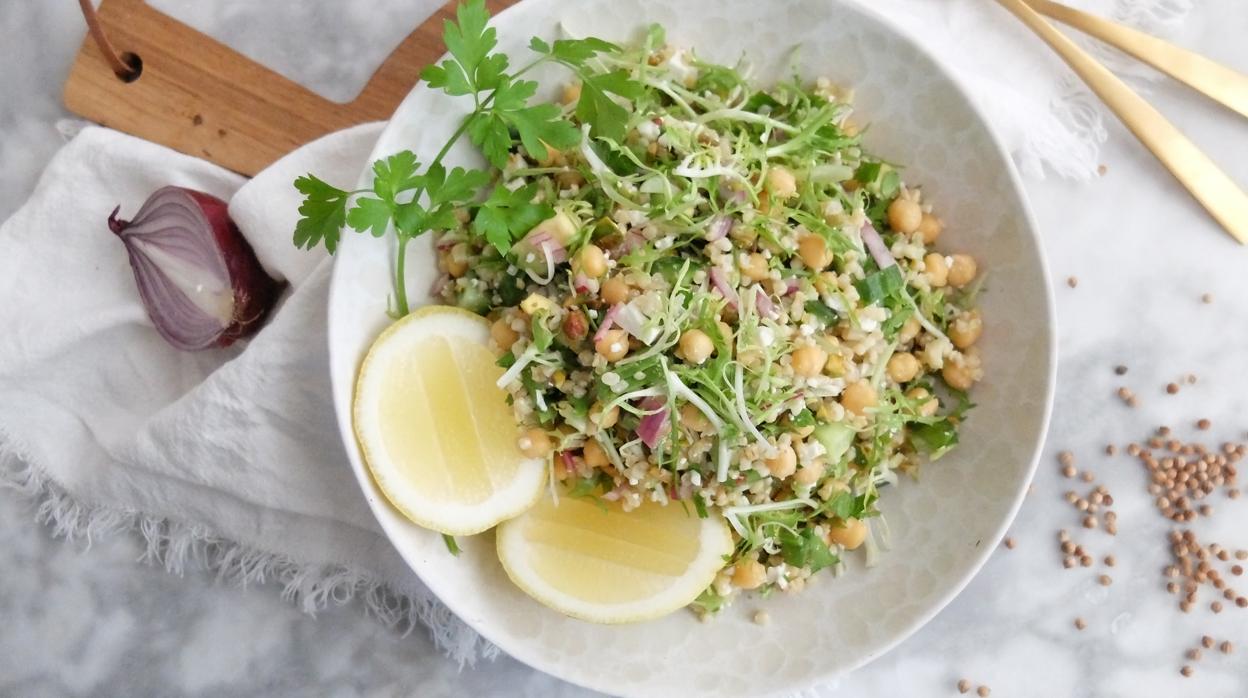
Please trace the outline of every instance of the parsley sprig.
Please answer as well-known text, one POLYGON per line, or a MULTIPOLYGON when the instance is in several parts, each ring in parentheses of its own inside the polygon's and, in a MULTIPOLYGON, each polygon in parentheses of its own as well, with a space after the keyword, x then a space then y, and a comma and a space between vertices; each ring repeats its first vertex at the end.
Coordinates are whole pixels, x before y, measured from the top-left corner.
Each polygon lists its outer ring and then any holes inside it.
POLYGON ((591 61, 600 54, 619 52, 618 46, 596 38, 559 40, 549 44, 535 37, 530 46, 539 57, 511 73, 509 56, 496 52, 497 35, 483 0, 469 0, 458 7, 455 21, 445 21, 443 36, 450 57, 422 71, 426 84, 453 97, 471 97, 474 107, 426 167, 408 150, 374 162, 372 188, 354 191, 341 190, 310 174, 298 178, 293 185, 304 196, 293 244, 306 250, 322 245, 331 255, 336 251, 343 226, 378 238, 392 232, 398 240, 394 271, 394 315, 403 316, 409 311, 405 282, 406 247, 411 240, 430 231, 446 231, 460 227, 458 209, 472 209, 475 213, 468 230, 482 238, 505 256, 515 241, 555 212, 532 185, 512 191, 483 169, 446 168, 442 161, 464 134, 494 168, 502 168, 513 150, 520 146, 531 158, 546 159, 549 149, 565 150, 580 144, 581 130, 553 103, 532 103, 539 84, 521 77, 540 64, 552 62, 566 66, 581 78, 584 87, 574 111, 577 120, 590 126, 590 136, 622 140, 629 112, 616 101, 640 98, 643 88, 623 70, 600 73, 592 71, 591 61))

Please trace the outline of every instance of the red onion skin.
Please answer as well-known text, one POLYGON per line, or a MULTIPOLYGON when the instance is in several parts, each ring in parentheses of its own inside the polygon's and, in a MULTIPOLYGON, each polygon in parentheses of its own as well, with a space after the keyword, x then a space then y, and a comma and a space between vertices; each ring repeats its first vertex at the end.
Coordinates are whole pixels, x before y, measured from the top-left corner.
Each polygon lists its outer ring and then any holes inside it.
MULTIPOLYGON (((167 187, 153 193, 152 197, 167 189, 176 189, 188 195, 195 203, 207 220, 216 245, 224 258, 234 296, 232 319, 213 344, 202 346, 184 346, 165 329, 157 318, 152 317, 156 330, 172 345, 188 352, 214 347, 224 347, 257 331, 272 308, 285 285, 269 277, 260 264, 253 250, 229 216, 227 203, 206 193, 179 187, 167 187)), ((117 218, 118 206, 109 217, 108 224, 111 231, 120 237, 130 223, 117 218)), ((136 268, 135 273, 138 283, 138 272, 136 268)))
POLYGON ((615 322, 616 318, 623 308, 623 304, 615 304, 607 311, 593 337, 595 343, 603 340, 615 322))
POLYGON ((738 295, 729 282, 724 272, 719 267, 712 267, 709 274, 713 286, 728 302, 733 308, 737 308, 739 304, 739 300, 738 295))

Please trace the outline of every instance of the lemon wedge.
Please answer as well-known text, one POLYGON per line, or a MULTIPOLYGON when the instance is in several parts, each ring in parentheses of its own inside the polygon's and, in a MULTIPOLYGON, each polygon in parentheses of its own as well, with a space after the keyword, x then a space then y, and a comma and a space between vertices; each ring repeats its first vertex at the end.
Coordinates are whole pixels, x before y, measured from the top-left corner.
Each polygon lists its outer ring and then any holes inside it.
POLYGON ((356 384, 353 408, 354 431, 368 467, 383 494, 402 514, 419 525, 454 536, 481 532, 528 509, 542 492, 547 470, 545 459, 526 458, 517 445, 519 430, 504 391, 495 385, 502 372, 488 346, 489 332, 487 320, 456 307, 430 306, 414 312, 386 329, 373 344, 362 364, 356 384))
POLYGON ((677 503, 662 506, 648 502, 626 514, 617 503, 592 501, 564 496, 555 501, 545 496, 526 513, 501 524, 497 530, 497 550, 501 563, 514 584, 541 603, 569 616, 596 623, 628 623, 660 617, 691 603, 711 584, 733 547, 730 531, 722 516, 714 514, 703 520, 677 503))

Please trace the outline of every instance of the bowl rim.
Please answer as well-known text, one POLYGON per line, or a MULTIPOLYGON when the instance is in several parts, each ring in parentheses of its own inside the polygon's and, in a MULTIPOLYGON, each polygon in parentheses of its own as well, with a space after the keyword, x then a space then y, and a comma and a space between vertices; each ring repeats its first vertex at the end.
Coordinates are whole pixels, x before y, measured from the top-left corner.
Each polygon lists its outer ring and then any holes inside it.
MULTIPOLYGON (((1022 233, 1033 241, 1043 289, 1046 370, 1041 418, 1026 470, 1007 512, 986 544, 979 546, 964 574, 953 583, 922 612, 917 614, 891 639, 847 667, 834 672, 813 674, 805 679, 783 679, 771 694, 778 695, 800 691, 858 670, 893 650, 927 624, 959 595, 979 573, 1016 518, 1036 471, 1050 427, 1055 396, 1058 361, 1056 302, 1047 256, 1039 234, 1039 228, 1018 168, 1003 140, 982 109, 970 96, 962 82, 947 65, 902 27, 874 7, 849 0, 832 0, 827 9, 851 12, 896 36, 929 61, 935 72, 951 84, 986 131, 993 146, 1005 163, 1009 186, 1018 194, 1022 233)), ((369 495, 369 474, 361 462, 355 441, 350 400, 344 405, 337 398, 344 377, 334 371, 338 352, 333 341, 333 303, 327 303, 326 313, 331 387, 338 429, 357 481, 372 513, 387 540, 393 545, 394 532, 377 510, 390 505, 369 495)), ((582 688, 610 693, 612 686, 563 674, 558 664, 548 662, 524 645, 500 641, 488 624, 457 612, 447 604, 448 609, 483 638, 526 666, 582 688)), ((370 155, 358 181, 365 182, 369 177, 371 162, 384 155, 380 146, 391 126, 388 121, 370 155)), ((445 603, 400 546, 394 546, 405 564, 441 603, 445 603)), ((336 287, 342 282, 341 266, 335 258, 327 297, 334 298, 336 287)), ((525 3, 518 1, 492 16, 490 20, 492 26, 525 3)), ((396 109, 397 114, 422 84, 417 83, 396 109)))

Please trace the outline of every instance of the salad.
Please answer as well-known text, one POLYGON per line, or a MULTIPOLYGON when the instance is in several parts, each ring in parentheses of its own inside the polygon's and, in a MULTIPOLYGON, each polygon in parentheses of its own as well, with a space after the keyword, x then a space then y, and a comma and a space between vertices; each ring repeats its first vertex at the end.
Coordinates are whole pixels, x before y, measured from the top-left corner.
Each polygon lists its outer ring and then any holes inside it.
MULTIPOLYGON (((732 530, 733 551, 694 608, 713 613, 741 590, 800 591, 810 576, 824 569, 841 570, 844 551, 865 548, 868 561, 887 543, 887 527, 876 506, 881 487, 899 484, 953 448, 970 405, 968 392, 983 374, 976 345, 984 324, 975 301, 983 280, 973 256, 938 249, 944 225, 918 184, 905 180, 902 168, 865 150, 850 91, 825 80, 756 85, 747 68, 702 62, 692 50, 668 45, 661 27, 652 27, 637 44, 625 48, 595 39, 532 43, 535 53, 573 69, 558 104, 526 105, 533 118, 497 114, 493 126, 471 117, 463 129, 491 163, 487 170, 441 170, 409 178, 423 219, 404 230, 403 198, 375 188, 383 214, 337 200, 350 227, 399 235, 395 315, 407 313, 401 257, 407 239, 428 231, 436 237, 439 300, 487 317, 504 389, 521 429, 520 451, 547 460, 553 494, 621 504, 626 511, 648 502, 686 508, 692 516, 724 515, 732 530)), ((307 195, 303 245, 316 222, 317 181, 300 180, 307 195)), ((431 85, 455 94, 454 66, 444 64, 425 74, 431 85)), ((483 92, 485 61, 463 70, 469 89, 483 92)), ((378 182, 415 162, 379 161, 378 182)))

